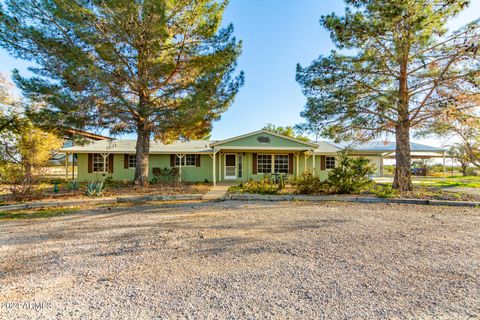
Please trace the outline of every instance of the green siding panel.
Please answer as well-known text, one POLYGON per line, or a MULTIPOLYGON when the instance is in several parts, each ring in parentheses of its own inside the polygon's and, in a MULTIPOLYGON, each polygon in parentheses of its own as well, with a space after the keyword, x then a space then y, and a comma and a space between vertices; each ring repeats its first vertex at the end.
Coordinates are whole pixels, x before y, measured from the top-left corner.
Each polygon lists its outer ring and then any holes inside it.
POLYGON ((277 147, 296 148, 313 149, 309 145, 287 139, 270 134, 266 133, 261 133, 246 137, 240 139, 219 144, 220 147, 277 147), (268 143, 263 143, 259 142, 258 138, 267 138, 271 141, 268 143))
MULTIPOLYGON (((114 171, 112 174, 92 173, 88 173, 88 154, 78 154, 78 180, 83 182, 88 181, 101 180, 107 177, 111 177, 114 181, 133 181, 135 169, 124 169, 124 154, 118 154, 114 155, 114 171)), ((229 181, 235 182, 246 181, 250 179, 257 180, 261 179, 265 175, 261 174, 253 174, 253 152, 236 152, 243 155, 243 176, 234 180, 225 180, 224 173, 224 169, 225 153, 217 153, 216 158, 216 178, 218 182, 229 181)), ((201 167, 182 167, 182 180, 188 182, 196 182, 213 181, 213 159, 208 155, 201 155, 201 167)), ((149 162, 149 179, 153 179, 153 168, 157 167, 162 169, 166 168, 170 168, 170 155, 150 155, 149 162)), ((326 180, 330 170, 320 170, 320 156, 315 155, 315 166, 316 172, 322 180, 326 180)), ((305 157, 302 152, 298 158, 299 176, 305 171, 305 157)), ((306 167, 308 171, 312 171, 312 162, 313 158, 311 155, 306 162, 306 167)), ((294 156, 293 167, 293 174, 287 176, 292 177, 296 177, 297 163, 296 165, 297 158, 294 156)), ((270 154, 267 152, 259 152, 257 153, 270 154)), ((283 153, 289 153, 288 151, 283 153)))

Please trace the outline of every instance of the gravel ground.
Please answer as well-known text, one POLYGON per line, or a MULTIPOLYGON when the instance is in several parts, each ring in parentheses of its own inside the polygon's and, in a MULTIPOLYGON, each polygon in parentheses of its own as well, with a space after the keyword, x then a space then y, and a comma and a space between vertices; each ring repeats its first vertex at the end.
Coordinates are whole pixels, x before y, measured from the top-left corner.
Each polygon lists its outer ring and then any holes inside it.
POLYGON ((101 208, 72 215, 39 220, 0 221, 0 319, 76 319, 227 318, 393 319, 404 318, 439 319, 466 319, 480 318, 480 213, 479 209, 378 204, 323 203, 263 203, 230 201, 219 203, 200 203, 101 208))

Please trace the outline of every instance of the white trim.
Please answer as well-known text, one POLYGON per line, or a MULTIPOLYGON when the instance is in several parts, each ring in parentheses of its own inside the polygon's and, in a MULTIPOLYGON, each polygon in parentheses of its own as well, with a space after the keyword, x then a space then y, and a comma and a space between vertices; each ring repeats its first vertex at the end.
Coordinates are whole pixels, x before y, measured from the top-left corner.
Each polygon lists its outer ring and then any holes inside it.
POLYGON ((307 142, 293 138, 283 135, 266 130, 260 130, 256 131, 245 134, 228 139, 215 142, 210 145, 213 146, 219 146, 219 145, 238 140, 251 136, 262 133, 264 134, 268 134, 281 138, 288 140, 305 145, 306 146, 315 147, 319 147, 318 145, 313 143, 307 142))
POLYGON ((265 172, 259 172, 258 157, 258 156, 263 155, 271 156, 271 168, 270 172, 271 174, 275 173, 275 159, 277 155, 287 156, 288 158, 288 160, 287 165, 288 165, 286 174, 289 174, 290 170, 290 158, 289 160, 290 154, 288 153, 259 153, 258 152, 256 161, 258 162, 256 163, 257 169, 257 174, 265 174, 265 172))
POLYGON ((237 178, 237 171, 238 167, 237 165, 238 163, 237 158, 237 154, 235 153, 225 153, 224 156, 224 162, 223 160, 224 168, 224 179, 227 180, 236 180, 237 178), (227 176, 227 172, 226 159, 227 155, 233 155, 235 158, 235 175, 233 176, 227 176))
POLYGON ((254 150, 277 151, 283 152, 288 151, 303 151, 307 150, 311 151, 307 148, 295 147, 270 147, 264 146, 254 147, 256 146, 250 147, 239 147, 229 146, 227 147, 219 147, 216 149, 220 150, 224 150, 226 151, 228 150, 235 151, 233 150, 244 151, 254 150))

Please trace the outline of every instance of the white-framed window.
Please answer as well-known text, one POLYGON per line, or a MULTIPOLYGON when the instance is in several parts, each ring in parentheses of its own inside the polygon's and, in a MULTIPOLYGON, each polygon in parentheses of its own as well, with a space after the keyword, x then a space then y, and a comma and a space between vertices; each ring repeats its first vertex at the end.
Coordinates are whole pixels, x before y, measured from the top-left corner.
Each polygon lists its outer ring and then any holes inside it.
POLYGON ((128 155, 128 166, 131 170, 132 169, 136 168, 137 161, 136 160, 136 155, 128 155))
POLYGON ((274 170, 275 173, 288 173, 289 171, 289 156, 287 155, 275 155, 274 170))
POLYGON ((334 169, 335 167, 335 159, 336 161, 335 157, 333 157, 327 156, 325 160, 325 165, 326 169, 334 169))
POLYGON ((259 154, 258 156, 257 154, 257 169, 258 173, 271 173, 272 171, 272 155, 263 154, 259 154))
MULTIPOLYGON (((182 166, 187 167, 192 167, 196 166, 196 159, 197 155, 193 154, 187 154, 182 157, 182 166)), ((175 166, 180 166, 180 158, 177 156, 175 156, 175 166)))
POLYGON ((92 157, 92 172, 97 173, 101 173, 108 172, 108 158, 103 159, 105 158, 100 154, 93 154, 92 157))

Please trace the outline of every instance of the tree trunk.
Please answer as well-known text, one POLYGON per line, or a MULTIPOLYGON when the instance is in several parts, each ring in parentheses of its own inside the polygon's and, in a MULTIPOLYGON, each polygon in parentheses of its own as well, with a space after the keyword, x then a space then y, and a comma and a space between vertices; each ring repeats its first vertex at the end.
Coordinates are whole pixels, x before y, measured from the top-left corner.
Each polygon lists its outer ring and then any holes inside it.
POLYGON ((408 125, 403 125, 399 124, 396 128, 396 148, 395 153, 396 163, 394 181, 392 186, 400 191, 412 191, 411 170, 411 161, 410 138, 410 129, 408 125))
POLYGON ((464 177, 468 176, 467 175, 468 164, 463 164, 461 165, 462 171, 463 178, 464 177))
POLYGON ((408 48, 405 48, 400 63, 399 90, 398 113, 397 123, 395 127, 396 143, 396 163, 393 187, 401 192, 412 190, 411 173, 411 161, 410 138, 410 125, 409 102, 408 73, 408 48))
POLYGON ((136 166, 134 180, 134 185, 143 187, 148 185, 148 171, 150 139, 151 132, 150 128, 146 122, 138 122, 137 127, 136 157, 136 166))

